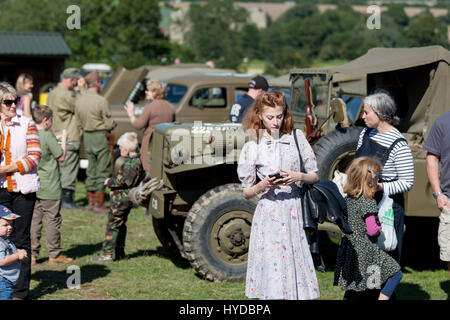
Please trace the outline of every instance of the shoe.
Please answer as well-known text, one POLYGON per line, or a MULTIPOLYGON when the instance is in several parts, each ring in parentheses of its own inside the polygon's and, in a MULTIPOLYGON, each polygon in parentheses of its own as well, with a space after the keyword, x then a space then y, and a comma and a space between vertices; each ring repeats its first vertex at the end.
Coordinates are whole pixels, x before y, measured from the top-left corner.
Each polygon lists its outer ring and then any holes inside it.
POLYGON ((92 257, 91 260, 91 262, 100 263, 109 263, 113 262, 113 260, 111 256, 105 256, 101 254, 100 255, 92 257))
POLYGON ((123 248, 116 248, 115 251, 115 260, 121 260, 126 258, 125 252, 123 248))
POLYGON ((75 204, 74 199, 74 190, 66 189, 63 188, 62 191, 62 208, 76 210, 81 210, 85 208, 75 204))
POLYGON ((104 206, 104 193, 102 192, 95 192, 93 196, 92 197, 94 200, 94 207, 92 211, 95 213, 100 214, 107 214, 109 213, 109 209, 108 208, 104 206))
POLYGON ((95 192, 91 191, 87 191, 86 196, 88 200, 88 210, 92 212, 95 206, 95 192))
POLYGON ((49 263, 53 265, 66 264, 73 262, 73 259, 65 256, 64 254, 60 254, 55 258, 49 258, 49 263))
POLYGON ((37 263, 37 257, 36 256, 32 256, 31 259, 31 265, 36 265, 37 263))

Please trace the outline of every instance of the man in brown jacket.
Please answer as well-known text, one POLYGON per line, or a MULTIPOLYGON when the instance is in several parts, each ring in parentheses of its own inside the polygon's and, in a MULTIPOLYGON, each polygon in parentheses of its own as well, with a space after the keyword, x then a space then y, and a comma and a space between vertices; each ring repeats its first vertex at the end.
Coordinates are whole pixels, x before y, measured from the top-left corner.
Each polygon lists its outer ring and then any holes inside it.
POLYGON ((108 209, 104 205, 104 181, 112 176, 113 170, 111 159, 111 155, 107 136, 117 125, 111 117, 111 113, 108 101, 98 93, 101 86, 101 80, 97 71, 93 71, 85 76, 87 87, 87 91, 79 96, 76 101, 76 112, 83 130, 83 141, 88 157, 88 167, 86 171, 86 178, 85 185, 87 192, 87 196, 89 203, 89 210, 95 213, 108 213, 108 209))
POLYGON ((60 163, 61 181, 61 185, 63 190, 62 199, 62 207, 69 209, 83 209, 83 207, 77 206, 74 202, 75 185, 79 167, 79 153, 82 130, 78 120, 75 114, 75 93, 74 89, 77 84, 78 79, 82 77, 80 70, 75 68, 68 68, 63 71, 61 75, 61 80, 57 87, 48 94, 47 100, 47 104, 53 111, 53 124, 51 130, 58 138, 62 133, 65 128, 67 132, 67 144, 66 157, 64 161, 60 163))

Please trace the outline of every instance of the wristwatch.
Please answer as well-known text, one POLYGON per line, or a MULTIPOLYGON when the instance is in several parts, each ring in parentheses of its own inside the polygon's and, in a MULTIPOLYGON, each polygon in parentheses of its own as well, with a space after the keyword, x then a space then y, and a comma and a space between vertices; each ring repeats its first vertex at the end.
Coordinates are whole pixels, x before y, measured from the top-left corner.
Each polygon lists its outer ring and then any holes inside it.
POLYGON ((437 199, 437 197, 441 194, 443 193, 440 191, 436 192, 433 192, 432 194, 435 199, 437 199))

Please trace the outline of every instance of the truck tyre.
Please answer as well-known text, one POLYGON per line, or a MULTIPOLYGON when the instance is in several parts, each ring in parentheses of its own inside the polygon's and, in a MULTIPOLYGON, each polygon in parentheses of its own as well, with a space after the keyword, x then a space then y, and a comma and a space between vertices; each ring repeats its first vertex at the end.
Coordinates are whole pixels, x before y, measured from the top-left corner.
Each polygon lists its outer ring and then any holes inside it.
POLYGON ((363 128, 354 126, 353 127, 341 128, 335 130, 327 134, 318 141, 313 147, 317 160, 319 180, 333 180, 335 170, 339 170, 340 172, 344 172, 354 157, 359 137, 360 134, 363 128))
POLYGON ((202 277, 212 281, 241 281, 245 279, 246 274, 248 250, 252 218, 257 204, 257 199, 246 200, 243 196, 241 184, 227 184, 212 189, 204 194, 194 203, 185 221, 183 232, 183 243, 186 256, 193 267, 202 277))

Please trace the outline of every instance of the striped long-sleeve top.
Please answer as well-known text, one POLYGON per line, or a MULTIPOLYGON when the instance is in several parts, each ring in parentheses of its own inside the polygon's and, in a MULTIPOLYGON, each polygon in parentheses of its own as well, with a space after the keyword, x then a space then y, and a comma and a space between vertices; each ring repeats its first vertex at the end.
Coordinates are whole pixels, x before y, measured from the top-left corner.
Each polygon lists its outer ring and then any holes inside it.
MULTIPOLYGON (((392 150, 383 168, 380 179, 387 182, 382 182, 384 192, 389 195, 404 193, 412 189, 414 182, 414 164, 411 150, 406 141, 399 141, 392 150)), ((379 133, 374 129, 364 128, 360 134, 357 149, 359 149, 362 144, 364 133, 365 135, 366 130, 371 130, 368 137, 384 147, 389 148, 393 142, 399 138, 405 138, 398 129, 395 128, 385 133, 379 133)))
MULTIPOLYGON (((0 165, 3 166, 13 163, 17 165, 20 174, 30 172, 37 168, 41 157, 41 152, 39 134, 36 126, 33 121, 29 121, 26 133, 26 141, 16 141, 16 137, 12 137, 10 127, 21 124, 15 116, 10 123, 5 126, 5 130, 0 130, 1 152, 1 160, 0 165), (11 146, 16 143, 26 143, 26 155, 21 158, 13 159, 13 154, 11 151, 11 146)), ((6 188, 10 192, 18 192, 17 184, 13 174, 0 175, 0 188, 6 188)))

